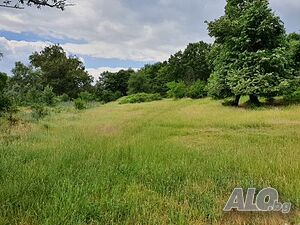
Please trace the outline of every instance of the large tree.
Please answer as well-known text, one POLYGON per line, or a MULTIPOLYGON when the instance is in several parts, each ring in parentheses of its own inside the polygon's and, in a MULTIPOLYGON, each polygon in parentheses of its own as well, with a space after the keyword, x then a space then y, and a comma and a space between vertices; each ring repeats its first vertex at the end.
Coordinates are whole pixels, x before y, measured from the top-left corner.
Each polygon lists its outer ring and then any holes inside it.
POLYGON ((286 42, 284 25, 279 17, 275 16, 270 8, 267 0, 227 0, 227 4, 225 10, 225 15, 218 19, 208 24, 209 33, 215 40, 213 54, 214 71, 210 79, 210 92, 213 96, 220 97, 236 96, 235 104, 238 104, 240 96, 249 94, 251 103, 259 104, 258 96, 272 97, 280 94, 282 90, 281 88, 292 79, 292 74, 290 68, 290 61, 286 54, 286 42))
POLYGON ((52 87, 55 94, 59 95, 66 94, 73 98, 76 98, 80 92, 89 90, 91 87, 92 78, 85 69, 83 64, 77 57, 71 56, 68 57, 66 53, 61 46, 57 45, 53 45, 45 48, 40 52, 35 52, 29 57, 31 65, 42 72, 42 82, 44 86, 48 85, 52 87))
POLYGON ((4 7, 20 9, 24 8, 24 6, 36 6, 39 8, 46 6, 45 7, 57 8, 63 10, 64 10, 66 6, 73 5, 69 3, 68 4, 67 0, 4 0, 0 1, 0 7, 4 7))

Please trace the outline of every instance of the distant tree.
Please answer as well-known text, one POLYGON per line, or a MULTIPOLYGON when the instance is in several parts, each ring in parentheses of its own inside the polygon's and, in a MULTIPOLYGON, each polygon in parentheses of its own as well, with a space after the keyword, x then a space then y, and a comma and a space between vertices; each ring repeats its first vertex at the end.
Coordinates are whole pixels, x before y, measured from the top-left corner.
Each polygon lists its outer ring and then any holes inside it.
POLYGON ((214 71, 211 77, 209 88, 215 89, 213 93, 219 97, 226 97, 229 95, 235 95, 236 99, 235 104, 238 104, 241 95, 249 95, 251 103, 259 105, 258 96, 272 97, 280 94, 282 85, 287 83, 292 79, 291 74, 289 57, 286 54, 285 30, 282 22, 272 11, 267 0, 227 0, 227 3, 224 16, 208 24, 209 34, 215 38, 214 49, 215 47, 214 71))
POLYGON ((169 81, 173 81, 170 78, 169 74, 168 63, 166 62, 158 62, 158 63, 146 65, 137 72, 141 75, 136 75, 133 77, 138 78, 144 77, 143 78, 146 83, 142 86, 144 86, 143 88, 144 92, 155 93, 160 93, 161 95, 165 95, 167 91, 167 89, 166 85, 169 81))
POLYGON ((77 98, 79 93, 83 91, 89 90, 91 87, 92 78, 85 69, 83 63, 76 57, 71 56, 67 57, 66 53, 61 46, 57 45, 47 47, 40 52, 35 52, 29 57, 31 65, 42 72, 42 84, 45 86, 49 85, 53 88, 53 92, 58 95, 66 94, 72 98, 77 98))
POLYGON ((188 84, 192 84, 197 80, 201 80, 206 81, 209 77, 211 72, 211 68, 209 64, 208 58, 211 47, 210 45, 201 41, 197 43, 190 43, 184 51, 180 51, 172 55, 168 61, 169 65, 169 76, 170 76, 169 80, 177 81, 182 80, 188 84))
POLYGON ((23 9, 25 5, 26 6, 37 6, 38 8, 45 7, 57 8, 63 10, 64 10, 66 6, 74 5, 72 4, 67 2, 67 0, 4 0, 0 1, 0 7, 6 7, 10 8, 23 9))
POLYGON ((207 83, 201 80, 196 81, 193 85, 191 85, 188 89, 188 91, 187 96, 193 99, 199 99, 207 96, 207 92, 206 85, 207 83))
POLYGON ((172 81, 167 84, 168 90, 167 95, 168 93, 168 97, 172 98, 177 99, 183 98, 187 96, 187 88, 186 84, 182 81, 178 82, 172 81))
POLYGON ((97 98, 101 100, 101 101, 108 102, 113 101, 123 96, 127 95, 128 89, 128 81, 130 77, 133 73, 136 73, 131 69, 127 70, 121 70, 118 72, 114 73, 106 71, 101 74, 95 86, 95 91, 97 98))
POLYGON ((144 69, 140 71, 132 74, 129 79, 128 84, 128 94, 145 93, 149 93, 150 91, 150 78, 144 73, 144 69))

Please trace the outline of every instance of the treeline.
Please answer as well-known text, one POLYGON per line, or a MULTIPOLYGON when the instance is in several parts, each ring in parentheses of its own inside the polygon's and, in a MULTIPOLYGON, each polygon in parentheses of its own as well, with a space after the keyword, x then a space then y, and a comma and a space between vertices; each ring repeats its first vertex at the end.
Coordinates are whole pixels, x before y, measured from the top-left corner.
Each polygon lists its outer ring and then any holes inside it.
POLYGON ((74 101, 78 108, 83 108, 84 102, 93 101, 99 101, 105 103, 116 100, 124 96, 140 93, 145 93, 152 94, 157 93, 162 97, 184 97, 187 90, 187 96, 195 98, 206 96, 205 86, 210 75, 211 71, 208 58, 211 49, 211 45, 200 41, 199 43, 189 44, 185 50, 177 53, 170 57, 168 61, 145 66, 138 71, 130 69, 126 70, 121 70, 115 73, 109 72, 108 71, 101 74, 99 79, 94 83, 93 78, 89 75, 80 59, 74 56, 68 56, 61 46, 57 45, 49 46, 44 49, 40 52, 36 52, 29 56, 29 65, 25 65, 20 62, 16 62, 15 66, 12 70, 12 76, 10 77, 1 72, 1 99, 0 112, 9 111, 10 106, 34 106, 38 104, 53 106, 59 102, 74 101))
POLYGON ((182 97, 201 98, 207 96, 219 99, 232 98, 229 104, 238 105, 241 96, 249 95, 251 104, 260 105, 259 97, 265 97, 270 101, 277 96, 284 96, 285 101, 300 101, 300 34, 293 33, 288 35, 285 32, 284 26, 279 17, 275 16, 266 0, 239 0, 239 5, 234 1, 228 0, 225 10, 225 15, 214 21, 208 23, 209 35, 215 38, 215 42, 211 44, 201 42, 189 44, 184 51, 180 51, 171 56, 167 61, 145 66, 137 71, 130 69, 117 72, 104 72, 94 84, 93 79, 86 70, 82 62, 76 56, 68 56, 61 46, 57 45, 46 47, 43 51, 33 53, 29 58, 30 63, 26 66, 18 61, 12 71, 13 77, 8 77, 5 73, 0 73, 0 111, 4 112, 15 108, 11 106, 25 106, 37 104, 42 104, 51 106, 60 101, 66 101, 75 100, 76 108, 84 108, 84 103, 88 101, 96 101, 107 102, 114 101, 124 96, 138 94, 122 102, 147 101, 161 97, 184 98, 182 97))
POLYGON ((184 97, 185 95, 196 98, 204 97, 206 91, 205 86, 211 73, 212 68, 211 68, 208 57, 211 50, 211 45, 201 41, 197 43, 189 44, 184 51, 180 51, 170 57, 171 58, 167 61, 145 66, 138 71, 128 70, 126 71, 122 70, 116 73, 106 72, 102 73, 95 87, 97 97, 102 101, 106 102, 113 101, 123 96, 141 93, 159 93, 162 97, 184 97), (184 92, 183 96, 181 92, 184 92))

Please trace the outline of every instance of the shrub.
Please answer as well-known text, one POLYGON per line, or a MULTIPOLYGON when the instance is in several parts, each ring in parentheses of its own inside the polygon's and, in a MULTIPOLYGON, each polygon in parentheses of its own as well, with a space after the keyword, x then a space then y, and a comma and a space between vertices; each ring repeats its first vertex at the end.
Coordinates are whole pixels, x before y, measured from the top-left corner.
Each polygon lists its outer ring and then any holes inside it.
POLYGON ((168 90, 167 93, 168 97, 177 99, 184 98, 186 96, 187 88, 184 82, 183 81, 177 82, 174 81, 172 82, 167 83, 168 90))
POLYGON ((9 108, 6 113, 7 113, 8 118, 7 116, 7 118, 10 125, 11 126, 15 125, 19 120, 16 116, 16 115, 19 110, 17 106, 18 105, 12 104, 11 104, 9 108))
POLYGON ((12 105, 12 103, 8 97, 1 93, 0 94, 0 115, 6 112, 8 112, 12 105))
POLYGON ((49 112, 46 107, 42 104, 35 104, 31 106, 32 111, 31 115, 33 119, 38 120, 43 118, 49 114, 49 112))
POLYGON ((103 90, 100 97, 98 98, 102 101, 106 103, 117 100, 118 99, 123 96, 121 92, 119 91, 113 92, 109 90, 103 90))
POLYGON ((67 102, 70 101, 70 97, 65 93, 66 94, 61 94, 63 95, 59 96, 59 101, 63 102, 67 102))
POLYGON ((49 106, 54 106, 56 102, 56 97, 53 91, 53 88, 49 86, 46 86, 42 94, 42 99, 43 103, 44 103, 49 106))
POLYGON ((82 91, 79 95, 79 98, 87 102, 89 102, 95 100, 95 96, 92 94, 86 91, 83 92, 82 91))
POLYGON ((300 103, 300 89, 297 90, 291 93, 287 94, 284 96, 284 100, 289 103, 300 103))
POLYGON ((207 96, 206 83, 203 81, 200 80, 196 82, 191 86, 189 87, 187 96, 193 99, 197 99, 202 98, 207 96))
POLYGON ((136 94, 135 94, 127 96, 124 97, 119 100, 119 104, 137 103, 148 102, 160 100, 163 98, 158 93, 154 94, 140 93, 136 94))
POLYGON ((80 98, 78 98, 74 100, 74 105, 76 109, 81 110, 86 109, 86 102, 80 98))

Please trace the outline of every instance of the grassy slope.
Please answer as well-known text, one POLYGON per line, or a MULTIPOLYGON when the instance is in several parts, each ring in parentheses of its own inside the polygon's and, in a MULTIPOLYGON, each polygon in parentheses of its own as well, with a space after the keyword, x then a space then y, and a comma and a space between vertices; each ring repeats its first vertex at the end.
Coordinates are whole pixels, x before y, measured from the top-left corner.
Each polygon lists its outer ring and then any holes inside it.
POLYGON ((115 103, 88 110, 82 113, 66 113, 53 116, 35 125, 27 135, 23 134, 18 140, 0 145, 0 224, 137 224, 240 224, 247 220, 255 224, 277 224, 299 220, 299 215, 284 216, 277 214, 223 214, 222 209, 234 187, 253 187, 260 188, 271 186, 278 189, 283 201, 291 201, 295 209, 299 209, 300 201, 299 157, 300 153, 300 106, 280 109, 246 110, 220 106, 220 102, 214 102, 206 99, 197 101, 188 100, 174 101, 169 100, 137 105, 119 105, 115 103))

